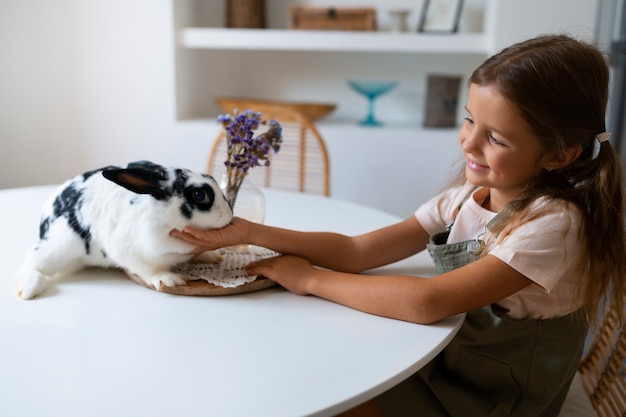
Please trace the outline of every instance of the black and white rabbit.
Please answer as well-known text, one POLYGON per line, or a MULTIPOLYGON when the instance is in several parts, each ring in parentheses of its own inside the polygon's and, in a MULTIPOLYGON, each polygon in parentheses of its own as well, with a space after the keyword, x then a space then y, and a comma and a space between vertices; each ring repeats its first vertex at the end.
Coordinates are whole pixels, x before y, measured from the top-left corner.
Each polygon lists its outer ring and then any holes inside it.
POLYGON ((185 281, 170 271, 171 267, 190 260, 191 245, 168 235, 171 230, 192 226, 206 229, 223 227, 231 221, 233 213, 217 183, 211 176, 179 168, 169 168, 147 161, 132 162, 125 168, 111 166, 85 173, 65 182, 44 204, 40 225, 39 240, 27 254, 17 273, 17 293, 23 299, 31 299, 46 289, 49 278, 74 272, 88 266, 112 267, 123 268, 140 277, 150 286, 159 289, 161 284, 167 286, 184 285, 185 281))

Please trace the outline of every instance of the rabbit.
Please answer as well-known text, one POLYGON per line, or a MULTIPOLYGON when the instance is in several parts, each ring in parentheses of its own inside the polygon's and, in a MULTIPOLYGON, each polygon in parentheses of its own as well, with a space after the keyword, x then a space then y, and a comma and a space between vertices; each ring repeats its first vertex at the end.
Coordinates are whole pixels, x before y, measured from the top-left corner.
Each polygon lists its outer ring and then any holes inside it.
POLYGON ((27 254, 17 273, 17 295, 23 299, 30 299, 40 294, 46 289, 49 279, 58 275, 67 275, 88 266, 123 268, 143 279, 148 286, 159 290, 161 284, 170 287, 186 284, 185 280, 170 271, 172 266, 191 260, 192 245, 170 236, 169 231, 190 226, 207 229, 224 227, 232 220, 233 212, 214 178, 206 174, 199 174, 182 168, 167 168, 149 161, 136 161, 128 164, 126 168, 111 166, 87 172, 65 182, 44 204, 39 229, 39 240, 27 254))

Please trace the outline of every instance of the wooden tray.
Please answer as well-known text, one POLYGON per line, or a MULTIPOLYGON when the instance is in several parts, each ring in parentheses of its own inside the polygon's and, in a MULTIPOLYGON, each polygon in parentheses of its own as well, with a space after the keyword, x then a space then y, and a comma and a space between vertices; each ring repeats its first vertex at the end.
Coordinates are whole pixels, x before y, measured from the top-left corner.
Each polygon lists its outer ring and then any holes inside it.
MULTIPOLYGON (((173 287, 161 286, 157 291, 165 293, 192 296, 218 296, 238 294, 253 292, 272 287, 277 285, 277 283, 264 277, 260 277, 253 281, 237 287, 227 288, 214 285, 203 280, 188 281, 187 285, 181 285, 173 287)), ((126 275, 134 282, 148 289, 156 290, 155 288, 149 285, 138 276, 125 270, 126 275)))

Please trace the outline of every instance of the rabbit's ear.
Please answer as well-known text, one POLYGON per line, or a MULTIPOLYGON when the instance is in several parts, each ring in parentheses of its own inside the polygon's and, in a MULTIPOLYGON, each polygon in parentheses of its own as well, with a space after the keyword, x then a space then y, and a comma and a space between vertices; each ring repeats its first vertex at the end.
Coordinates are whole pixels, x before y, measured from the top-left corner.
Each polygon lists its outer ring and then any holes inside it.
POLYGON ((167 178, 167 174, 163 170, 155 169, 152 167, 144 167, 138 164, 128 168, 115 168, 113 167, 102 170, 102 175, 109 180, 129 190, 138 194, 149 194, 158 200, 163 200, 169 198, 171 194, 164 186, 164 182, 167 178))
POLYGON ((134 168, 146 171, 151 171, 154 175, 158 176, 162 180, 168 180, 168 169, 161 165, 145 160, 141 161, 137 161, 128 163, 127 168, 130 169, 134 169, 134 168))

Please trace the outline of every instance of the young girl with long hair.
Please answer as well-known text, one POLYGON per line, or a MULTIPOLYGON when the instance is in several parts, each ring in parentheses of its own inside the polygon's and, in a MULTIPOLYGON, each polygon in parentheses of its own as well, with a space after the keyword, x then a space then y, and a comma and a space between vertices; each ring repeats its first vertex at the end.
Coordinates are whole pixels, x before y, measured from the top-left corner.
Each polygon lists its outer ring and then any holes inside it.
POLYGON ((197 252, 243 243, 267 247, 284 255, 250 264, 247 273, 266 276, 296 294, 318 296, 365 312, 427 325, 457 313, 467 312, 465 322, 453 340, 431 363, 407 380, 414 397, 406 407, 421 416, 552 416, 558 413, 581 358, 585 335, 606 303, 623 311, 626 268, 622 174, 617 154, 608 139, 605 124, 609 73, 605 58, 596 47, 563 35, 545 35, 514 45, 489 58, 470 77, 465 119, 458 135, 465 162, 461 178, 402 222, 354 237, 329 232, 297 232, 236 219, 224 229, 209 231, 186 229, 171 234, 198 246, 197 252), (428 248, 435 262, 438 275, 431 278, 365 275, 360 272, 400 260, 428 248))

